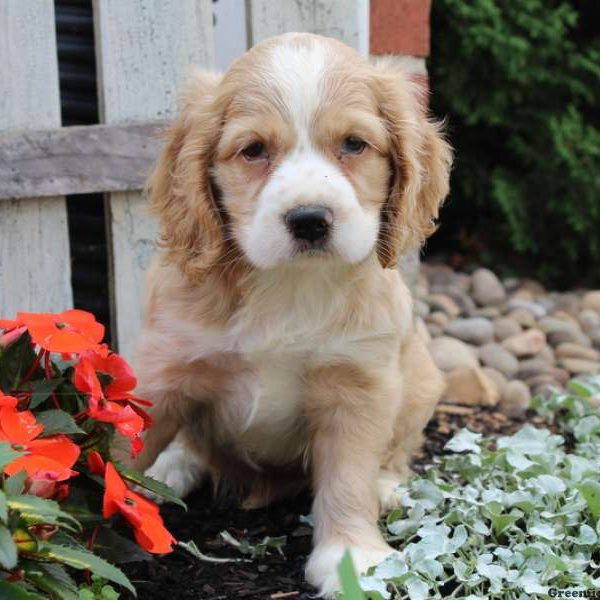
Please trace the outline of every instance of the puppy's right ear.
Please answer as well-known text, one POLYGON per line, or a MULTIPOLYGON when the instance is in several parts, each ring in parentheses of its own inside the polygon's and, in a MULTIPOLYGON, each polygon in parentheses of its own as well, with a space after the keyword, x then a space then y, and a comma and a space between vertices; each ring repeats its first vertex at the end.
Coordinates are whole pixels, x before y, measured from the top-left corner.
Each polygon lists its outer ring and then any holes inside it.
POLYGON ((179 113, 174 123, 166 132, 166 145, 148 181, 150 210, 160 218, 160 238, 159 245, 165 249, 167 259, 175 263, 191 278, 196 278, 217 262, 224 250, 224 223, 221 211, 214 197, 209 174, 215 148, 218 142, 221 130, 222 112, 216 105, 215 96, 222 76, 213 72, 196 71, 191 74, 182 91, 179 113))

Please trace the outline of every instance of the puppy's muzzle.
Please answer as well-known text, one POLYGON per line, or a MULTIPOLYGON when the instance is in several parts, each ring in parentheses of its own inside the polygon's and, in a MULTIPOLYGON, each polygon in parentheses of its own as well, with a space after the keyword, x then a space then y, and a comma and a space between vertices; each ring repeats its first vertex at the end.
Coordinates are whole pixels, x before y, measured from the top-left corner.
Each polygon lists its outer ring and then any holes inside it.
POLYGON ((323 242, 328 236, 333 220, 333 214, 331 210, 325 207, 319 206, 302 206, 290 210, 285 216, 285 222, 287 227, 294 239, 314 244, 318 242, 323 242))

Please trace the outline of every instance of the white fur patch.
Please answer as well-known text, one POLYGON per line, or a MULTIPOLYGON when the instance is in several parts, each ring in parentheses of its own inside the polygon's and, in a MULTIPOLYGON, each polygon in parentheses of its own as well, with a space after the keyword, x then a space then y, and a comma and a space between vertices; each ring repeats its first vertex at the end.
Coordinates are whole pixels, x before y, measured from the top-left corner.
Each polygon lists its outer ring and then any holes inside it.
POLYGON ((371 567, 379 564, 396 551, 382 542, 376 547, 365 547, 357 546, 347 547, 339 543, 317 545, 310 556, 305 573, 307 581, 319 590, 319 596, 327 598, 334 598, 336 592, 341 591, 337 569, 346 550, 350 551, 357 574, 364 574, 371 567))
POLYGON ((360 203, 353 187, 337 166, 313 149, 302 150, 298 146, 275 171, 259 195, 257 209, 250 223, 241 233, 240 243, 249 259, 260 268, 274 268, 291 260, 294 256, 295 243, 284 221, 286 213, 293 208, 310 205, 325 206, 333 212, 333 220, 329 248, 333 255, 348 263, 356 263, 365 259, 373 249, 377 240, 380 219, 376 211, 368 212, 360 203))
POLYGON ((181 441, 174 439, 158 457, 152 466, 147 470, 145 474, 169 486, 179 497, 184 497, 197 487, 201 480, 206 468, 204 460, 188 446, 184 445, 181 441))
POLYGON ((280 91, 288 113, 300 138, 299 143, 300 147, 305 147, 309 145, 308 133, 312 117, 320 104, 323 78, 328 62, 328 48, 322 44, 314 44, 310 46, 301 46, 281 44, 274 47, 272 51, 270 68, 268 74, 274 86, 280 91))

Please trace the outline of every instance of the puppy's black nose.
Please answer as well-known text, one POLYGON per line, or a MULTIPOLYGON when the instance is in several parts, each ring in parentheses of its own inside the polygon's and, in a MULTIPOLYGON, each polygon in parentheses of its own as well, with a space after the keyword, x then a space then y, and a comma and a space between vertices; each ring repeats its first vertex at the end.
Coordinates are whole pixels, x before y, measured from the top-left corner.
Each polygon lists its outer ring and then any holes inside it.
POLYGON ((331 210, 327 208, 319 206, 305 206, 291 209, 285 216, 285 221, 287 226, 294 238, 311 242, 321 241, 328 235, 329 228, 333 221, 333 214, 331 210))

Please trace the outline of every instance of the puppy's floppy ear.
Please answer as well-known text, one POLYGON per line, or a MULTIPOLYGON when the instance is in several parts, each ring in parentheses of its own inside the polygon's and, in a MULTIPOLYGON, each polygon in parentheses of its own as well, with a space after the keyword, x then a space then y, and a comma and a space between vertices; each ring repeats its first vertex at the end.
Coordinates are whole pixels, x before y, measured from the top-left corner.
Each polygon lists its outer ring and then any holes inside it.
POLYGON ((410 248, 420 246, 436 229, 435 221, 440 206, 449 191, 449 175, 452 158, 451 147, 442 137, 440 125, 427 119, 424 106, 425 100, 423 89, 408 77, 397 60, 390 58, 378 59, 374 64, 376 72, 376 90, 379 100, 379 107, 391 140, 393 176, 387 201, 382 212, 382 220, 377 249, 379 259, 383 267, 394 266, 401 255, 410 248))
POLYGON ((223 217, 214 197, 209 173, 214 149, 217 144, 221 130, 222 110, 216 106, 215 95, 221 78, 219 74, 194 70, 190 75, 182 91, 178 117, 166 133, 166 145, 148 182, 150 210, 160 218, 160 245, 165 249, 167 259, 176 263, 191 278, 197 277, 216 262, 224 251, 224 228, 223 217))

